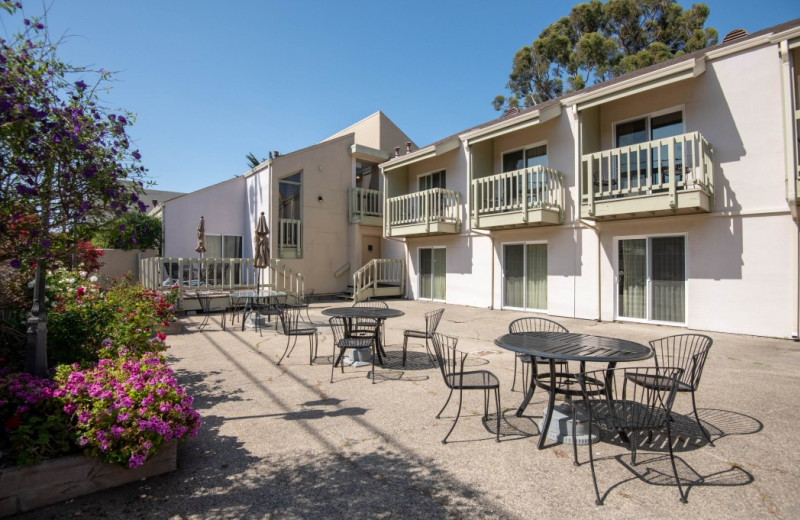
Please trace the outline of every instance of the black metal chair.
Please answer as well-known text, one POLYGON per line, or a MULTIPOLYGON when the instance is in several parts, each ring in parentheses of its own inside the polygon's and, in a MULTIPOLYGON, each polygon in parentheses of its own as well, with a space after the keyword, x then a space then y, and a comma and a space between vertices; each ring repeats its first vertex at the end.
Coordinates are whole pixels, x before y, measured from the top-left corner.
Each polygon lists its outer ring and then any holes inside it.
MULTIPOLYGON (((371 319, 365 318, 356 318, 352 320, 351 327, 351 335, 356 336, 367 336, 376 333, 371 319)), ((352 307, 384 308, 388 310, 388 305, 385 301, 369 299, 355 302, 352 307)), ((380 331, 381 337, 381 343, 383 343, 384 333, 384 325, 382 322, 380 331)))
POLYGON ((277 321, 284 307, 286 307, 287 295, 278 295, 276 296, 265 296, 262 298, 254 300, 255 321, 255 325, 258 330, 260 335, 262 335, 261 317, 266 316, 269 322, 274 316, 276 320, 275 326, 277 331, 278 325, 277 321))
POLYGON ((370 348, 372 369, 372 383, 375 383, 376 336, 379 324, 378 320, 370 319, 363 319, 365 327, 367 320, 372 321, 372 328, 371 333, 363 336, 352 336, 347 333, 346 319, 341 317, 332 317, 329 321, 334 337, 333 348, 333 359, 331 367, 331 377, 330 382, 333 383, 333 375, 335 366, 339 364, 341 368, 341 372, 344 373, 344 365, 343 360, 346 349, 357 349, 370 348))
MULTIPOLYGON (((534 332, 570 332, 564 327, 555 321, 544 318, 536 317, 524 317, 513 320, 509 325, 509 333, 534 332)), ((520 374, 524 385, 527 384, 526 373, 526 367, 532 364, 531 356, 526 354, 517 353, 515 357, 514 373, 511 390, 514 391, 517 377, 517 368, 518 362, 521 366, 520 374)), ((566 361, 556 361, 557 368, 564 372, 568 372, 566 361)), ((536 364, 549 367, 549 360, 537 359, 536 364)), ((534 375, 536 374, 536 367, 533 365, 534 375)))
MULTIPOLYGON (((678 379, 683 371, 679 368, 667 367, 627 367, 598 370, 577 374, 584 400, 573 402, 572 436, 576 439, 576 424, 583 419, 588 419, 589 433, 594 426, 602 432, 619 435, 631 451, 631 464, 636 465, 637 436, 645 431, 648 435, 648 440, 652 441, 652 431, 666 430, 669 454, 681 501, 686 502, 686 496, 681 485, 675 462, 672 444, 670 412, 678 386, 678 379), (634 380, 659 382, 649 387, 633 383, 634 380), (633 434, 633 443, 627 434, 633 434)), ((588 448, 597 506, 603 504, 597 481, 592 442, 588 442, 588 448)), ((578 466, 577 443, 573 443, 574 464, 578 466)))
MULTIPOLYGON (((709 434, 702 425, 697 411, 695 393, 699 385, 705 363, 713 341, 710 337, 698 334, 678 334, 650 341, 650 346, 655 350, 655 367, 664 366, 676 367, 682 369, 682 373, 678 382, 677 392, 687 392, 691 393, 693 412, 698 426, 710 445, 714 446, 709 434)), ((634 378, 633 382, 650 388, 659 381, 647 380, 639 381, 634 378)))
POLYGON ((294 307, 302 309, 305 309, 306 317, 306 322, 314 324, 310 318, 309 313, 309 307, 314 294, 314 288, 305 293, 303 297, 294 303, 290 304, 294 307))
POLYGON ((499 389, 499 380, 494 374, 486 370, 480 370, 468 371, 464 369, 466 359, 468 354, 457 350, 458 339, 435 332, 432 338, 432 343, 436 359, 446 385, 451 390, 443 407, 436 416, 437 419, 441 417, 441 413, 445 410, 455 390, 458 390, 459 396, 458 410, 453 424, 441 443, 446 444, 447 439, 454 429, 460 416, 464 390, 480 390, 484 392, 484 420, 488 420, 489 391, 494 391, 497 417, 497 428, 496 441, 500 443, 500 419, 501 415, 499 389))
POLYGON ((287 335, 287 344, 283 354, 277 364, 279 365, 285 357, 289 357, 295 346, 298 337, 305 336, 309 338, 309 364, 311 365, 316 357, 318 346, 318 329, 315 327, 300 327, 299 324, 301 309, 289 306, 285 306, 280 309, 279 316, 284 335, 287 335))
POLYGON ((402 365, 405 366, 407 354, 407 344, 409 337, 421 339, 425 338, 425 345, 428 355, 434 363, 435 359, 430 350, 429 343, 437 329, 442 316, 445 309, 443 308, 425 313, 425 330, 421 331, 415 330, 404 330, 404 336, 402 362, 402 365))

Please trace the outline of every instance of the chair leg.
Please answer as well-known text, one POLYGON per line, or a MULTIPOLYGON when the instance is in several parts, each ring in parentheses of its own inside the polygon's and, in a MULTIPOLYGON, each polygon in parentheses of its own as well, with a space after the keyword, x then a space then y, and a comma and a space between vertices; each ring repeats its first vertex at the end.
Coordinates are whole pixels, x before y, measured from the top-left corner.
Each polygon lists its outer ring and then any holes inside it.
POLYGON ((695 392, 692 390, 691 394, 693 410, 698 426, 705 437, 708 441, 711 446, 715 446, 713 442, 710 437, 710 435, 706 429, 702 425, 700 421, 696 405, 695 396, 695 392))
POLYGON ((404 334, 404 338, 402 356, 402 366, 405 366, 406 363, 407 349, 408 336, 404 334))
POLYGON ((453 389, 451 388, 447 399, 444 404, 442 408, 436 416, 437 419, 440 418, 441 414, 445 409, 449 403, 450 400, 453 394, 453 389))
MULTIPOLYGON (((511 391, 513 392, 515 389, 516 382, 517 376, 517 367, 519 360, 519 356, 515 353, 514 352, 514 357, 515 361, 514 366, 514 372, 512 380, 512 386, 511 391)), ((524 381, 524 376, 523 379, 524 381)))
POLYGON ((334 343, 333 348, 332 358, 331 373, 330 382, 333 383, 333 378, 334 368, 336 364, 336 360, 337 358, 336 353, 337 347, 336 343, 334 343))
POLYGON ((454 429, 460 416, 462 406, 463 396, 463 389, 459 389, 459 402, 458 407, 457 414, 453 423, 453 424, 445 437, 441 442, 446 445, 447 439, 454 429))
POLYGON ((372 354, 371 358, 372 362, 372 384, 375 384, 375 361, 377 350, 377 344, 375 339, 372 344, 372 350, 371 348, 372 354))
POLYGON ((687 499, 685 494, 682 488, 676 465, 672 446, 671 429, 667 421, 667 427, 668 443, 670 458, 678 489, 679 490, 680 500, 683 503, 687 503, 687 499))
POLYGON ((499 388, 495 388, 495 400, 497 416, 497 427, 496 442, 500 443, 500 422, 501 416, 500 401, 499 388))
MULTIPOLYGON (((572 423, 572 427, 573 463, 574 466, 579 466, 577 451, 576 433, 577 413, 577 408, 573 405, 572 423)), ((589 441, 591 444, 591 431, 589 437, 589 441)))
POLYGON ((287 344, 283 354, 279 360, 277 364, 280 365, 281 361, 285 358, 283 357, 289 357, 291 352, 293 349, 296 342, 297 338, 296 336, 287 336, 287 344), (290 347, 289 349, 290 344, 291 342, 292 344, 291 350, 290 347), (292 338, 294 338, 294 342, 292 343, 292 338))

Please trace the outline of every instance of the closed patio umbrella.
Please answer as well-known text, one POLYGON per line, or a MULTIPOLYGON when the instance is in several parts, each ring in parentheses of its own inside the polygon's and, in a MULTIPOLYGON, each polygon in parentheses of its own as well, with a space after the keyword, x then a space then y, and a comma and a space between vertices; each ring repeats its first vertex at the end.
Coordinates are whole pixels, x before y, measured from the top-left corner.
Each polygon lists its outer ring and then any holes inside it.
POLYGON ((201 257, 206 252, 205 243, 205 229, 204 218, 202 215, 197 229, 197 234, 198 244, 196 248, 196 252, 200 253, 201 257))
POLYGON ((268 267, 270 254, 269 247, 269 238, 268 240, 269 231, 265 217, 264 212, 261 212, 255 231, 254 242, 254 267, 259 270, 259 283, 260 281, 260 270, 264 268, 268 267))

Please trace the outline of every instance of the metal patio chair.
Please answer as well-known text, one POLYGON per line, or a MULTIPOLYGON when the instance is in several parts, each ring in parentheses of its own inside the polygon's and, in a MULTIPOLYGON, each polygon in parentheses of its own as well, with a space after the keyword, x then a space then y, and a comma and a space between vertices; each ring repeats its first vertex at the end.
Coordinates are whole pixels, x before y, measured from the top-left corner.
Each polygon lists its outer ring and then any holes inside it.
MULTIPOLYGON (((680 334, 666 337, 648 342, 655 352, 655 367, 664 366, 676 367, 682 369, 682 373, 678 382, 677 392, 687 392, 691 393, 693 412, 697 423, 703 435, 708 441, 710 445, 715 446, 707 430, 702 425, 697 411, 695 393, 699 385, 706 360, 713 341, 710 337, 698 334, 680 334)), ((659 382, 651 380, 639 380, 633 379, 633 382, 650 388, 659 382)))
POLYGON ((283 354, 277 363, 279 366, 284 357, 289 357, 295 346, 299 336, 306 336, 309 340, 309 364, 312 365, 317 353, 318 345, 318 329, 315 327, 300 327, 299 324, 301 309, 289 306, 283 306, 280 310, 279 317, 282 327, 284 335, 287 336, 287 344, 283 354))
MULTIPOLYGON (((639 435, 646 432, 650 442, 654 431, 666 431, 668 450, 681 501, 685 503, 686 499, 677 470, 672 445, 670 410, 679 384, 681 368, 661 367, 641 367, 604 369, 576 374, 584 399, 573 402, 572 435, 576 439, 576 424, 582 419, 588 420, 588 432, 595 428, 612 435, 618 435, 630 448, 632 465, 636 465, 636 453, 639 435), (649 387, 634 383, 633 380, 658 382, 649 387), (633 436, 633 441, 629 438, 629 434, 633 436)), ((590 439, 588 447, 593 482, 597 505, 603 504, 597 481, 592 443, 590 439)), ((577 443, 573 443, 574 464, 578 466, 577 443)), ((658 443, 660 449, 664 443, 658 443)))
POLYGON ((433 335, 436 331, 442 316, 445 309, 443 308, 425 313, 425 330, 404 330, 404 335, 402 363, 404 367, 406 363, 408 337, 412 338, 425 339, 425 345, 427 353, 432 362, 435 362, 435 358, 431 352, 429 345, 429 340, 432 340, 433 335))
MULTIPOLYGON (((509 333, 532 332, 570 332, 564 327, 555 321, 539 317, 524 317, 513 320, 509 325, 509 333)), ((511 390, 514 391, 517 378, 517 368, 518 362, 521 366, 520 374, 524 385, 529 383, 526 377, 527 367, 531 365, 531 356, 526 354, 517 353, 515 357, 514 373, 511 390)), ((556 361, 557 369, 562 372, 568 372, 566 361, 556 361)), ((549 367, 549 360, 536 359, 537 364, 549 367)), ((532 368, 536 371, 536 366, 532 368)))
POLYGON ((353 336, 347 334, 346 318, 338 317, 331 317, 329 323, 334 336, 333 349, 333 359, 331 367, 331 375, 330 382, 333 383, 333 375, 335 366, 339 364, 341 368, 341 372, 344 373, 344 354, 347 349, 357 349, 370 348, 371 353, 372 375, 372 383, 375 383, 376 336, 379 325, 379 321, 374 319, 363 318, 365 328, 367 321, 372 321, 372 329, 370 333, 363 336, 353 336))
POLYGON ((453 424, 441 443, 446 444, 448 438, 454 429, 460 416, 464 390, 479 390, 484 392, 484 420, 488 420, 489 391, 494 391, 497 419, 497 426, 496 441, 500 443, 500 418, 501 414, 499 388, 499 380, 492 372, 485 370, 476 370, 468 371, 463 368, 468 354, 457 350, 458 339, 453 337, 435 333, 432 338, 432 343, 436 359, 446 385, 451 390, 443 407, 436 416, 437 419, 441 417, 441 413, 445 410, 455 390, 458 390, 459 395, 458 410, 453 424))

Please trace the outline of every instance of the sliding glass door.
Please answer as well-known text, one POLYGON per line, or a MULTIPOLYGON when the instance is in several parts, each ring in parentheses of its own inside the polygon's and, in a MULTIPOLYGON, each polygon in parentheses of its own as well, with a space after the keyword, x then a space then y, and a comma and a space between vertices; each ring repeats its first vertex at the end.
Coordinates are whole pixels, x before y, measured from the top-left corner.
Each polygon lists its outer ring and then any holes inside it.
POLYGON ((419 294, 421 299, 446 300, 446 248, 421 248, 419 251, 419 294))
POLYGON ((544 242, 537 244, 507 244, 503 246, 503 306, 506 307, 533 310, 547 310, 547 246, 544 242))
POLYGON ((669 236, 618 240, 618 281, 617 290, 618 302, 617 311, 619 317, 652 321, 682 323, 686 322, 686 249, 684 236, 669 236))

